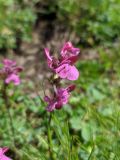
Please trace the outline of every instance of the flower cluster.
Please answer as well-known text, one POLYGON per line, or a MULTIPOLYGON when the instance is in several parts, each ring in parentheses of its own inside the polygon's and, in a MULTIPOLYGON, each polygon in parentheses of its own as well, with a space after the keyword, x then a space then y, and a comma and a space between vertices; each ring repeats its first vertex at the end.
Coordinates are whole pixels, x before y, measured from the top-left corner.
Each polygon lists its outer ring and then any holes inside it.
POLYGON ((57 89, 57 90, 53 98, 49 98, 48 96, 45 96, 44 100, 48 103, 48 105, 46 109, 48 109, 46 110, 50 112, 53 111, 55 109, 61 109, 64 104, 67 104, 69 96, 70 96, 70 93, 73 89, 74 91, 75 85, 72 85, 66 88, 61 88, 57 89))
MULTIPOLYGON (((63 47, 60 53, 60 57, 58 59, 55 57, 50 55, 48 48, 45 48, 45 54, 47 61, 48 66, 54 73, 58 75, 60 79, 65 79, 73 81, 78 79, 79 75, 79 71, 77 69, 74 64, 78 59, 78 55, 81 49, 73 47, 72 43, 71 42, 67 42, 63 47)), ((49 103, 48 104, 47 108, 47 111, 52 112, 53 110, 62 108, 64 104, 67 104, 70 94, 70 93, 73 89, 74 91, 75 85, 70 85, 69 87, 65 88, 57 88, 57 85, 55 90, 54 88, 54 94, 52 98, 47 96, 44 97, 45 102, 49 103)))
POLYGON ((10 158, 5 155, 5 154, 8 150, 8 148, 6 147, 2 148, 0 148, 0 160, 12 160, 10 158))
POLYGON ((2 65, 3 63, 3 67, 4 68, 0 69, 0 76, 3 80, 4 78, 5 83, 8 84, 11 82, 15 83, 13 84, 15 85, 19 85, 20 83, 20 79, 18 73, 22 71, 23 70, 22 67, 18 67, 16 66, 16 62, 8 59, 4 59, 2 65))
POLYGON ((60 58, 58 59, 54 58, 56 57, 50 56, 49 50, 46 47, 45 50, 45 54, 47 59, 48 67, 52 69, 55 73, 59 75, 60 78, 64 79, 73 80, 77 80, 79 76, 79 73, 77 69, 74 65, 74 64, 78 59, 78 55, 80 51, 80 49, 76 48, 74 48, 72 44, 69 42, 67 42, 63 47, 60 53, 60 58))

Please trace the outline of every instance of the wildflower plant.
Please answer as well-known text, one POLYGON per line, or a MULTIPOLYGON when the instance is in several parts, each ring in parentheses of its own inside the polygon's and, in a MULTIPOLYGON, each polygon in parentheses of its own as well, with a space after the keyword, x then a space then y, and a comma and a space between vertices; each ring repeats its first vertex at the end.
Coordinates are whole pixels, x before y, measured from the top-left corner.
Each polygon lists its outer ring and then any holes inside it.
POLYGON ((11 160, 7 154, 7 148, 2 146, 10 146, 10 152, 14 158, 12 159, 29 160, 31 159, 36 160, 77 160, 81 159, 86 160, 98 159, 103 160, 103 159, 118 160, 120 157, 120 147, 119 142, 120 138, 119 134, 120 129, 119 120, 120 122, 119 91, 119 81, 117 77, 119 77, 119 68, 120 63, 118 58, 119 50, 115 52, 117 55, 110 53, 110 57, 104 50, 100 50, 100 59, 96 59, 91 62, 89 59, 81 62, 77 65, 81 70, 81 77, 77 82, 81 89, 76 94, 76 96, 70 99, 71 93, 75 89, 75 85, 71 83, 77 78, 74 75, 75 72, 71 72, 71 67, 75 66, 76 70, 75 62, 77 62, 79 49, 75 48, 69 41, 63 47, 59 54, 58 58, 52 56, 46 48, 45 50, 45 54, 48 65, 53 74, 49 82, 50 92, 45 92, 44 102, 36 90, 37 96, 33 98, 27 94, 23 94, 20 98, 18 90, 15 90, 15 94, 9 97, 9 88, 20 84, 20 76, 19 74, 22 70, 22 68, 17 66, 16 62, 6 59, 0 64, 0 76, 1 86, 0 99, 1 109, 0 116, 1 120, 0 127, 0 141, 2 141, 0 149, 0 160, 11 160), (112 80, 111 78, 111 74, 108 76, 109 71, 112 69, 116 71, 112 75, 112 80), (65 104, 69 103, 69 98, 72 108, 65 104), (58 67, 61 67, 61 71, 57 72, 58 67), (68 70, 64 70, 66 65, 68 65, 68 70), (116 66, 112 65, 116 59, 116 66), (76 105, 76 109, 71 109, 76 105), (75 63, 71 63, 71 58, 72 60, 75 63), (64 72, 64 76, 60 75, 64 72))
MULTIPOLYGON (((74 67, 74 63, 78 60, 78 55, 80 51, 80 49, 78 48, 74 48, 71 42, 66 42, 68 43, 65 43, 60 53, 60 57, 58 59, 52 56, 51 57, 49 51, 46 47, 45 50, 45 54, 47 61, 48 67, 52 70, 55 75, 57 74, 58 76, 59 81, 56 81, 59 82, 63 79, 71 80, 72 81, 77 80, 79 76, 79 72, 75 66, 74 67)), ((44 100, 48 103, 47 110, 48 111, 50 112, 56 109, 58 109, 62 108, 62 106, 68 102, 68 99, 70 95, 70 92, 75 89, 75 86, 73 85, 68 86, 70 87, 64 88, 58 88, 59 84, 54 81, 54 85, 53 83, 54 89, 54 93, 53 97, 55 98, 50 98, 49 96, 45 96, 44 100)))
POLYGON ((53 74, 52 87, 53 85, 53 94, 54 95, 50 96, 45 95, 44 100, 44 101, 48 103, 46 110, 50 113, 48 121, 48 136, 49 154, 50 158, 54 160, 55 159, 54 156, 52 147, 52 134, 50 129, 51 123, 52 116, 52 112, 55 110, 57 110, 61 109, 64 105, 68 103, 70 95, 71 92, 75 89, 75 85, 74 84, 70 85, 67 87, 59 87, 61 86, 60 81, 63 79, 73 81, 77 80, 79 76, 79 72, 75 65, 75 64, 79 57, 78 57, 80 50, 79 48, 75 48, 72 44, 71 42, 66 42, 68 43, 65 43, 61 50, 59 57, 57 58, 53 56, 51 56, 48 48, 45 48, 45 54, 47 61, 48 67, 52 70, 53 74), (57 77, 55 80, 54 77, 57 77))
MULTIPOLYGON (((13 124, 12 116, 10 112, 10 108, 11 106, 8 94, 7 93, 7 89, 9 84, 12 83, 15 85, 15 86, 20 84, 21 83, 19 75, 19 71, 20 72, 24 69, 21 67, 17 67, 16 62, 9 59, 4 59, 1 66, 3 66, 0 69, 0 79, 2 82, 3 83, 1 91, 2 93, 2 97, 4 100, 5 105, 7 113, 8 113, 9 121, 10 124, 12 136, 13 142, 14 147, 16 145, 14 125, 13 124)), ((1 160, 11 160, 4 155, 4 154, 8 149, 6 148, 2 148, 4 149, 0 149, 0 152, 1 160)))

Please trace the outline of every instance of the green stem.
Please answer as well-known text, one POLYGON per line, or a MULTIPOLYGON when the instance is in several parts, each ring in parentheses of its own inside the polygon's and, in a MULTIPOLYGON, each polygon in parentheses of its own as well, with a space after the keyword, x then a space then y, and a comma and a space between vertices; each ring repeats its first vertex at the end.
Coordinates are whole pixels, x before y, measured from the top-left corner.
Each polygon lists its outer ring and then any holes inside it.
MULTIPOLYGON (((71 160, 72 151, 73 145, 73 137, 70 137, 69 142, 70 140, 70 145, 69 156, 69 160, 71 160)), ((70 127, 69 126, 69 128, 70 128, 70 127)), ((70 132, 69 133, 70 135, 70 132)))
POLYGON ((14 147, 15 145, 15 130, 14 129, 12 117, 10 111, 10 105, 9 98, 7 94, 7 84, 4 83, 3 86, 3 91, 2 92, 5 105, 7 113, 8 113, 9 121, 12 135, 13 141, 14 147))
POLYGON ((94 151, 94 143, 90 154, 90 156, 89 154, 88 160, 90 160, 94 151))
POLYGON ((52 113, 49 114, 48 125, 48 131, 47 132, 48 136, 47 134, 48 138, 48 147, 50 148, 48 148, 50 160, 54 160, 53 152, 52 147, 52 140, 51 127, 52 113))

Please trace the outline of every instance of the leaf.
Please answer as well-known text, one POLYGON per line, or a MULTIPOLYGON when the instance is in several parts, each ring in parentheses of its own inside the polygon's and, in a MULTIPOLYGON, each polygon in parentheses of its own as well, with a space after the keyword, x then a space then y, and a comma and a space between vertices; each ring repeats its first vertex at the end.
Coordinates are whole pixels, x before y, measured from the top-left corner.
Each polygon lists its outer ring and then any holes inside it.
POLYGON ((76 130, 80 130, 82 127, 81 118, 79 117, 74 117, 70 119, 70 121, 72 128, 76 130))
POLYGON ((82 131, 81 132, 82 136, 85 141, 89 141, 91 138, 91 128, 89 124, 84 124, 83 128, 82 126, 82 131))

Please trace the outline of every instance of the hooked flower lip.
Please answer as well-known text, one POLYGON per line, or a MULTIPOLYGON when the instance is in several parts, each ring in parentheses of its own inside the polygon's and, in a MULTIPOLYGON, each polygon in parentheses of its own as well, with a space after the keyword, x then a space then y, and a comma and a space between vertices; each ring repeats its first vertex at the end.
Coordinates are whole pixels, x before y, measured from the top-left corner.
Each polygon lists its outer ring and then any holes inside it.
POLYGON ((49 49, 47 48, 44 49, 44 50, 46 58, 47 58, 47 63, 50 68, 52 68, 52 65, 53 61, 52 63, 53 60, 51 56, 50 55, 49 49))
POLYGON ((56 92, 54 97, 52 98, 51 98, 47 96, 44 97, 45 102, 49 103, 48 104, 48 106, 46 108, 47 111, 50 112, 51 112, 56 109, 61 109, 63 106, 64 105, 68 103, 68 100, 70 96, 70 92, 74 90, 75 89, 75 85, 71 85, 66 88, 61 88, 57 89, 57 92, 56 92))
POLYGON ((80 49, 79 48, 75 48, 72 44, 72 43, 68 41, 68 42, 65 43, 61 51, 61 53, 60 53, 63 58, 66 58, 64 57, 69 58, 71 56, 76 56, 80 53, 80 49))

